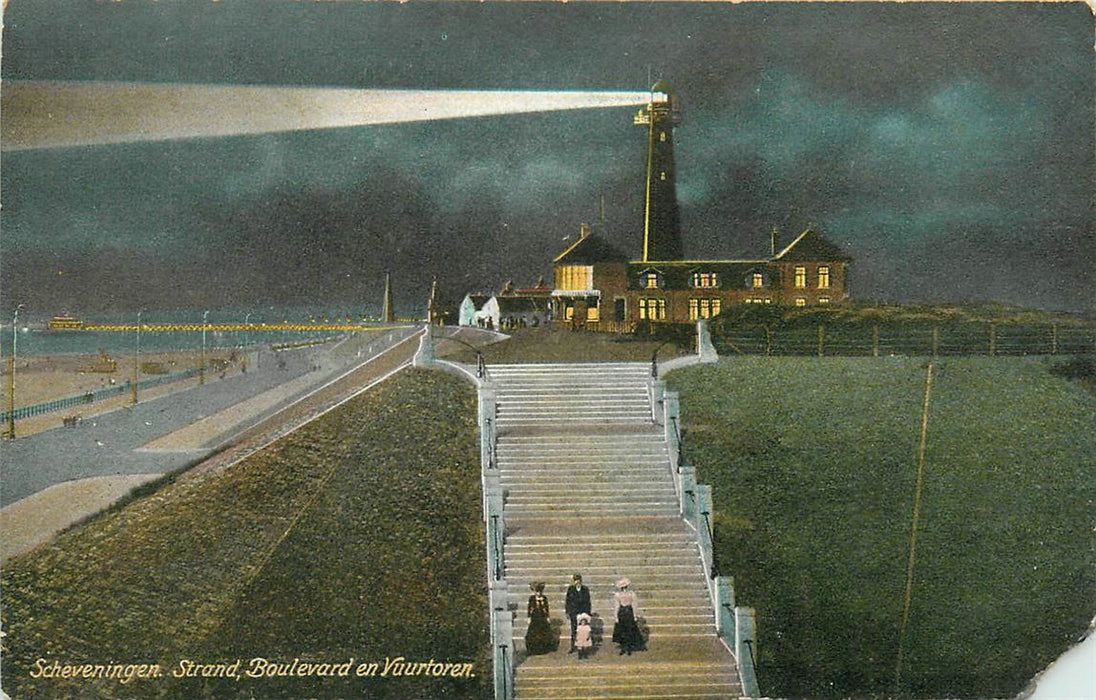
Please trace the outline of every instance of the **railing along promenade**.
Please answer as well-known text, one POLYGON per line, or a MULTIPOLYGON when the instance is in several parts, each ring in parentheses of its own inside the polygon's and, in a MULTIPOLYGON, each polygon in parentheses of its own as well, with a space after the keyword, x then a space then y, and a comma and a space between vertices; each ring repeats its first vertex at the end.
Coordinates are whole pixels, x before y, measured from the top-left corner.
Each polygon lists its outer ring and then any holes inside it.
POLYGON ((756 615, 753 608, 736 606, 733 577, 722 575, 715 557, 711 485, 697 484, 695 466, 688 463, 680 422, 680 402, 678 393, 667 391, 659 376, 673 369, 694 364, 715 362, 718 357, 712 344, 706 321, 698 321, 697 326, 695 355, 658 363, 656 350, 652 357, 651 397, 653 413, 662 426, 668 447, 669 462, 682 517, 696 533, 703 566, 707 574, 707 585, 715 616, 717 633, 734 655, 744 697, 761 697, 756 675, 756 662, 752 651, 756 641, 756 615))
POLYGON ((353 332, 375 332, 390 331, 405 324, 370 325, 347 323, 281 323, 277 324, 265 323, 189 323, 180 323, 138 324, 109 324, 87 323, 78 328, 54 330, 58 333, 101 332, 137 332, 139 327, 140 333, 171 332, 353 332))

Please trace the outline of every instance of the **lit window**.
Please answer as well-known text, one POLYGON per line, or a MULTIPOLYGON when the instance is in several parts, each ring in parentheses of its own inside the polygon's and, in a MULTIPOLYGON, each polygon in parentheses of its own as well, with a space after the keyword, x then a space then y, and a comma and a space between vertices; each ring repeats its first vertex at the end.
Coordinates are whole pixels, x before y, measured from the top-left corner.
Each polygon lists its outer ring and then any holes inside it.
POLYGON ((660 171, 660 180, 665 181, 666 179, 666 172, 664 171, 660 171))
POLYGON ((772 299, 768 298, 747 298, 744 303, 751 304, 771 304, 772 299))
POLYGON ((652 321, 665 320, 666 314, 666 299, 642 298, 639 301, 639 318, 642 320, 648 320, 652 321))
POLYGON ((797 297, 794 302, 796 307, 802 307, 806 306, 806 299, 802 297, 797 297))
POLYGON ((760 288, 764 287, 764 277, 762 273, 753 273, 751 276, 751 287, 756 288, 760 288))
POLYGON ((599 307, 597 298, 589 299, 589 305, 587 311, 587 321, 593 322, 595 321, 599 321, 599 307))
POLYGON ((660 142, 665 142, 666 140, 666 135, 665 131, 661 131, 660 134, 660 142))
POLYGON ((555 288, 562 291, 588 291, 592 290, 592 266, 562 265, 555 268, 555 288))
POLYGON ((660 287, 658 273, 653 272, 643 273, 641 280, 643 288, 650 289, 656 289, 660 287))
POLYGON ((694 299, 689 299, 689 316, 690 320, 706 319, 716 316, 720 313, 721 303, 721 299, 694 299))
POLYGON ((830 268, 827 266, 819 266, 818 271, 818 288, 830 288, 830 268))
POLYGON ((714 272, 694 272, 692 278, 692 283, 694 288, 711 288, 718 287, 718 275, 714 272))
POLYGON ((827 304, 831 301, 829 297, 821 297, 817 300, 819 304, 827 304))
POLYGON ((566 304, 564 311, 564 320, 568 321, 572 320, 574 315, 574 308, 573 304, 566 304))
MULTIPOLYGON (((806 281, 806 266, 796 266, 794 269, 794 286, 797 288, 805 288, 807 284, 806 281)), ((805 306, 805 299, 803 304, 805 306)))

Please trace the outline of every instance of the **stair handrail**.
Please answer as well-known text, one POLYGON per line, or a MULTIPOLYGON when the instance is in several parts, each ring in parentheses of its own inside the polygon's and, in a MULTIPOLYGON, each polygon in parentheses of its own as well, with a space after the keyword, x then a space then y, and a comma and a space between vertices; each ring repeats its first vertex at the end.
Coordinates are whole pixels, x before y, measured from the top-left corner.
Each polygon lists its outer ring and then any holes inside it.
POLYGON ((658 371, 657 356, 660 350, 668 344, 675 342, 672 338, 664 341, 659 345, 655 349, 652 353, 651 360, 651 378, 658 379, 658 371))
POLYGON ((503 679, 502 677, 503 693, 502 698, 497 700, 509 700, 513 697, 512 690, 512 673, 510 673, 510 665, 508 662, 508 656, 509 644, 498 644, 502 659, 503 679))
POLYGON ((714 534, 709 516, 711 511, 700 511, 705 521, 705 530, 708 536, 708 551, 710 552, 709 565, 709 579, 715 579, 719 574, 714 545, 714 534))
POLYGON ((499 515, 493 513, 491 516, 492 524, 491 528, 492 532, 492 542, 494 549, 494 581, 502 580, 502 549, 500 543, 500 529, 498 523, 499 515))

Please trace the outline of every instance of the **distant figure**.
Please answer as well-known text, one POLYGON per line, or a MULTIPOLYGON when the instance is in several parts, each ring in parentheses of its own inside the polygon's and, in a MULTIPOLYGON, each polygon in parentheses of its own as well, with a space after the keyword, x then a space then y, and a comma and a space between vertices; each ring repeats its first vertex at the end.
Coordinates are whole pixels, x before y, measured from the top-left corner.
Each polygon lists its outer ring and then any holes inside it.
POLYGON ((530 585, 535 594, 529 596, 527 613, 529 620, 526 636, 526 650, 528 655, 537 655, 551 652, 555 646, 552 636, 552 631, 549 621, 549 602, 544 594, 545 582, 536 582, 530 585))
POLYGON ((570 648, 569 653, 574 653, 576 649, 577 616, 581 614, 590 615, 591 611, 591 602, 589 589, 583 585, 581 574, 575 573, 572 578, 572 585, 568 587, 565 600, 565 610, 570 622, 570 648))
POLYGON ((626 578, 617 582, 617 591, 614 597, 614 609, 616 621, 613 633, 612 640, 620 646, 620 655, 627 654, 644 649, 644 642, 637 623, 639 604, 637 596, 630 588, 630 581, 626 578))
POLYGON ((573 640, 573 646, 577 648, 579 659, 584 659, 592 648, 592 634, 590 624, 591 620, 590 615, 583 613, 577 616, 577 630, 573 640))

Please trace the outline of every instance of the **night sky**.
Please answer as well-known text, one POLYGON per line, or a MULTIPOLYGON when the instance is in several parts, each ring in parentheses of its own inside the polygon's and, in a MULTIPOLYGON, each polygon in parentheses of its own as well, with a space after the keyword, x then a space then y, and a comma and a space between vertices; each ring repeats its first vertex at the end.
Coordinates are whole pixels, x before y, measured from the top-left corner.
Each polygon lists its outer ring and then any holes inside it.
MULTIPOLYGON (((850 287, 855 298, 894 302, 1000 302, 1036 308, 1096 313, 1096 232, 1093 221, 1096 159, 1093 15, 1085 4, 601 4, 186 2, 68 2, 9 0, 4 19, 2 77, 6 80, 87 80, 379 88, 641 90, 663 77, 678 91, 685 118, 675 135, 686 254, 695 258, 747 258, 767 255, 772 226, 786 243, 810 223, 855 258, 850 287)), ((452 299, 474 290, 531 285, 597 212, 600 192, 605 194, 606 237, 637 258, 642 241, 643 131, 631 123, 633 107, 221 138, 4 153, 0 169, 2 310, 23 302, 31 316, 116 310, 349 305, 375 310, 389 268, 400 313, 424 309, 432 276, 452 299)))

